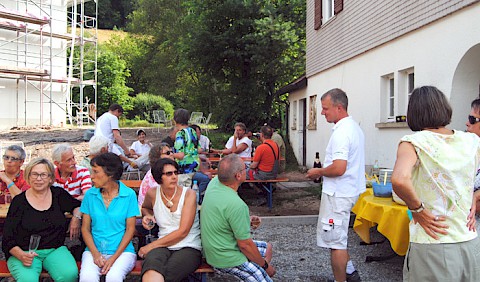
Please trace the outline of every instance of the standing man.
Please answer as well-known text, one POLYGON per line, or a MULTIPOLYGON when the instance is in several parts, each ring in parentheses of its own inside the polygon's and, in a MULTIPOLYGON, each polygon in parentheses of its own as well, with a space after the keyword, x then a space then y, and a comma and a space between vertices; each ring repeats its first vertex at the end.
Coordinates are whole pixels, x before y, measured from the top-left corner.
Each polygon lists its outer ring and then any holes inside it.
POLYGON ((269 125, 265 125, 261 127, 260 134, 260 140, 262 144, 258 146, 254 156, 253 161, 250 166, 247 170, 247 179, 254 179, 265 180, 276 179, 279 168, 279 155, 280 153, 279 148, 276 143, 272 139, 273 130, 269 125))
POLYGON ((129 148, 126 145, 123 139, 120 134, 119 125, 119 118, 123 113, 123 107, 117 104, 113 104, 109 107, 109 111, 105 113, 99 118, 97 120, 94 134, 95 136, 99 135, 107 137, 110 141, 110 142, 118 144, 123 150, 125 155, 127 158, 130 154, 129 148))
POLYGON ((360 194, 364 192, 366 187, 365 178, 364 135, 358 124, 347 114, 348 100, 345 92, 336 88, 325 93, 321 98, 322 109, 321 113, 329 123, 334 123, 332 134, 326 149, 324 168, 312 168, 307 173, 307 178, 316 179, 323 176, 323 188, 317 230, 317 246, 331 249, 331 264, 335 281, 360 281, 360 276, 354 267, 347 250, 348 230, 351 209, 355 204, 360 194))
POLYGON ((76 162, 72 147, 66 143, 54 145, 52 153, 52 158, 56 167, 55 172, 55 181, 52 186, 58 187, 62 188, 75 198, 82 201, 86 191, 92 187, 92 184, 89 170, 86 167, 78 166, 76 162))
POLYGON ((238 188, 245 180, 246 176, 244 163, 239 156, 232 154, 222 159, 219 164, 218 176, 211 181, 206 191, 200 215, 202 245, 207 262, 224 273, 235 275, 243 281, 272 281, 271 277, 275 274, 275 268, 270 263, 272 256, 272 247, 270 243, 259 241, 253 241, 250 234, 250 226, 257 227, 261 218, 254 216, 250 217, 248 207, 238 195, 238 188))

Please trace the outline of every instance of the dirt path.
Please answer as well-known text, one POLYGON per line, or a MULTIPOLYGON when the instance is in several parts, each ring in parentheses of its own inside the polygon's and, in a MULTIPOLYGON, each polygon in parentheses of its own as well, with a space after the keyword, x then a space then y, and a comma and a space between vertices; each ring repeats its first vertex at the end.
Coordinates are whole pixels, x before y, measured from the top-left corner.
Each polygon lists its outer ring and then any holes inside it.
MULTIPOLYGON (((89 153, 88 142, 83 140, 83 136, 86 129, 73 128, 69 129, 42 129, 20 130, 12 130, 0 133, 0 142, 11 141, 23 141, 26 151, 31 153, 31 158, 40 157, 51 159, 51 151, 54 145, 58 143, 67 142, 71 144, 74 149, 75 156, 78 162, 89 153)), ((239 194, 249 206, 252 213, 265 216, 284 215, 318 214, 318 210, 320 201, 318 195, 318 189, 310 188, 300 188, 278 189, 274 192, 273 200, 274 200, 273 208, 270 212, 264 203, 265 196, 257 195, 252 188, 240 188, 239 194)), ((149 142, 156 144, 160 142, 167 134, 165 130, 158 132, 152 132, 152 128, 144 128, 149 142)), ((129 145, 136 140, 136 130, 139 128, 122 128, 121 132, 125 142, 129 145)), ((297 171, 293 171, 280 175, 280 177, 286 177, 295 182, 307 181, 304 174, 297 171)))

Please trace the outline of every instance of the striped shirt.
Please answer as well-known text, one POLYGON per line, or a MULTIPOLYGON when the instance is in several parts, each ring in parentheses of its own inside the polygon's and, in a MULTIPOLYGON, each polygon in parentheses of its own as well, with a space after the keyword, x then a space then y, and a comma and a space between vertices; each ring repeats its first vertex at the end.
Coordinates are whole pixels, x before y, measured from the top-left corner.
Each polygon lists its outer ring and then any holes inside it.
POLYGON ((67 191, 75 198, 77 198, 83 194, 92 187, 92 184, 89 170, 87 168, 76 165, 76 169, 68 179, 61 178, 60 173, 58 168, 55 169, 55 183, 51 186, 60 187, 67 191))

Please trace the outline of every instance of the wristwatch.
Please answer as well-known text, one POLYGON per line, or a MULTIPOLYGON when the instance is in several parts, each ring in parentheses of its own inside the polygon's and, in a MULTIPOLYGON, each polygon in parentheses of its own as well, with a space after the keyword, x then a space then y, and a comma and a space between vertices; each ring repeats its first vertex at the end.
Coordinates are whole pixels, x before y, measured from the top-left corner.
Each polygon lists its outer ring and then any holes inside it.
POLYGON ((82 220, 82 214, 73 214, 74 217, 80 220, 82 220))
POLYGON ((424 204, 422 201, 421 204, 419 208, 415 209, 408 209, 413 213, 418 213, 422 212, 425 208, 424 204))
POLYGON ((269 266, 269 265, 265 259, 265 264, 261 267, 265 270, 267 270, 269 266))

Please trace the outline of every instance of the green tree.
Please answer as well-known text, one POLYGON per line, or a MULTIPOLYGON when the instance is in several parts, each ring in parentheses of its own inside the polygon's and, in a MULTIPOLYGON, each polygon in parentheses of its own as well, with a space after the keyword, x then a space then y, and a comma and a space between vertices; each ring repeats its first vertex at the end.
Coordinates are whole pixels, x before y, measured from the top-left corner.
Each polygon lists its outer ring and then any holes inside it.
POLYGON ((97 103, 97 110, 99 114, 108 111, 109 104, 116 103, 122 105, 125 111, 127 112, 133 108, 132 100, 128 93, 134 90, 126 85, 126 79, 130 74, 129 70, 126 67, 125 61, 112 51, 104 46, 100 46, 99 50, 97 64, 98 62, 97 103))
POLYGON ((185 39, 188 55, 195 67, 203 70, 204 83, 210 90, 208 95, 215 93, 216 111, 220 112, 223 119, 220 123, 226 128, 231 127, 234 121, 243 121, 250 126, 258 126, 278 114, 279 97, 275 94, 277 90, 304 72, 304 55, 305 39, 304 28, 305 18, 301 12, 304 5, 303 1, 232 1, 194 0, 190 7, 192 12, 190 19, 195 23, 195 27, 185 39))

